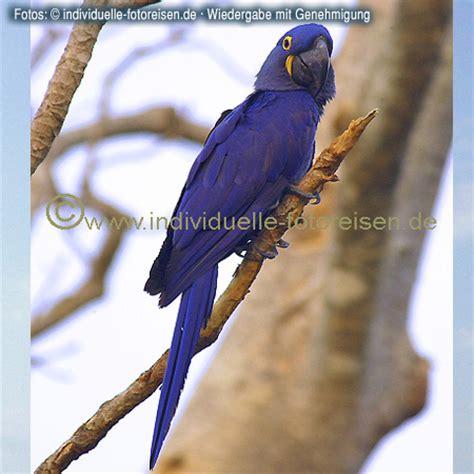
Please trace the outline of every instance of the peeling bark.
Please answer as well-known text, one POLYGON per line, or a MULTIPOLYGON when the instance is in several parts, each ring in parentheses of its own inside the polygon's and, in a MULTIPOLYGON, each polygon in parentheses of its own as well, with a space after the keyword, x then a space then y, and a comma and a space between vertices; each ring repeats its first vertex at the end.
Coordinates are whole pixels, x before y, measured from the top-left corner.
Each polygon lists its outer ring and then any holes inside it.
MULTIPOLYGON (((57 65, 54 73, 48 85, 47 91, 39 108, 34 117, 31 127, 31 174, 33 174, 46 157, 56 137, 59 133, 67 114, 72 99, 82 80, 86 68, 91 58, 93 49, 104 23, 95 23, 85 24, 78 23, 73 28, 64 52, 57 65)), ((94 3, 98 5, 106 5, 105 1, 94 3)))

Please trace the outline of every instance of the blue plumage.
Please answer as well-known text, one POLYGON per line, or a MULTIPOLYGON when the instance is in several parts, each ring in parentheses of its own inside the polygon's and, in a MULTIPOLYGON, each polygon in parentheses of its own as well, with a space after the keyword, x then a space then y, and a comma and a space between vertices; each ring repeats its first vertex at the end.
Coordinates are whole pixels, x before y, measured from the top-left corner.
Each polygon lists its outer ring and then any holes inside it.
POLYGON ((166 371, 162 387, 162 395, 156 417, 152 447, 152 458, 150 462, 150 469, 153 467, 166 435, 170 424, 175 412, 180 394, 184 384, 184 380, 199 337, 200 330, 206 323, 212 308, 212 302, 215 296, 217 280, 217 264, 212 269, 200 277, 183 293, 173 337, 166 371))
POLYGON ((160 306, 166 306, 182 293, 182 297, 159 403, 151 451, 150 468, 154 466, 173 417, 200 331, 210 315, 216 290, 217 264, 231 254, 256 231, 222 225, 223 218, 252 218, 256 215, 265 216, 278 202, 289 185, 298 182, 310 167, 314 151, 315 132, 325 105, 335 94, 334 75, 330 61, 332 40, 327 30, 320 25, 303 25, 293 29, 281 38, 268 57, 257 76, 254 93, 233 110, 224 113, 211 133, 191 169, 174 214, 193 218, 196 225, 174 230, 170 228, 159 255, 152 267, 144 289, 152 295, 160 294, 160 306), (204 227, 204 219, 220 218, 221 225, 213 230, 204 227))

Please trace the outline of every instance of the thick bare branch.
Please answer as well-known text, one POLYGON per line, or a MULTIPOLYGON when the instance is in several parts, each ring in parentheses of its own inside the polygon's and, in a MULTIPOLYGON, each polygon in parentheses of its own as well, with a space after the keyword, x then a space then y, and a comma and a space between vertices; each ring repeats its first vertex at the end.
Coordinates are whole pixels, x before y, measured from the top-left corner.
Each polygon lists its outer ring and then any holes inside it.
MULTIPOLYGON (((94 448, 113 426, 157 389, 162 382, 168 358, 167 350, 152 367, 142 374, 128 388, 112 399, 104 403, 92 417, 86 422, 63 444, 37 468, 36 473, 52 473, 61 472, 74 460, 94 448)), ((263 258, 255 249, 269 249, 288 230, 288 224, 294 223, 302 213, 306 200, 294 195, 286 195, 273 214, 279 225, 274 229, 265 229, 254 241, 250 250, 237 270, 234 278, 214 306, 208 326, 202 331, 196 350, 198 352, 213 343, 219 335, 222 328, 240 302, 245 298, 263 263, 263 258)), ((347 130, 319 155, 311 169, 299 184, 302 191, 313 193, 322 190, 326 182, 336 181, 335 173, 344 158, 356 143, 367 126, 377 114, 373 111, 365 117, 352 121, 347 130)))
MULTIPOLYGON (((67 114, 72 99, 81 82, 85 70, 91 58, 93 49, 104 23, 93 23, 91 24, 78 24, 74 25, 64 52, 57 65, 42 102, 32 122, 31 129, 31 175, 46 157, 54 140, 59 133, 67 114)), ((96 4, 105 5, 105 0, 96 4)))

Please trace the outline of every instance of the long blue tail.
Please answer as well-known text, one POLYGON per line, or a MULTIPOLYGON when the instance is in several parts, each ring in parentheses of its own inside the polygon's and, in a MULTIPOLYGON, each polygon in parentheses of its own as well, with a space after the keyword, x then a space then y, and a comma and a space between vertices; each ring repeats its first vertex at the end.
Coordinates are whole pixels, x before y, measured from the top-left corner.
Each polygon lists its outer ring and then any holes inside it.
POLYGON ((205 326, 211 313, 216 292, 217 274, 217 264, 212 269, 197 279, 182 295, 181 301, 164 378, 156 418, 150 457, 150 469, 153 469, 175 413, 176 409, 188 370, 199 336, 201 328, 205 326))

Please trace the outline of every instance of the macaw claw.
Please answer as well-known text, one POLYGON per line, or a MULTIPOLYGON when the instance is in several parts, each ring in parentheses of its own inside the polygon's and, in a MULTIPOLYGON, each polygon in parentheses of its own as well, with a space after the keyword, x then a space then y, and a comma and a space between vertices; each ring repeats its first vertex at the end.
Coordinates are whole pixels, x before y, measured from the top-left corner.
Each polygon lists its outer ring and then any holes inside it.
POLYGON ((314 194, 308 193, 304 191, 303 191, 298 187, 294 185, 290 185, 288 188, 289 192, 296 195, 304 198, 308 200, 308 201, 315 200, 314 204, 318 205, 321 201, 320 194, 321 193, 317 192, 314 194))
MULTIPOLYGON (((255 251, 259 254, 265 258, 270 259, 274 259, 278 255, 278 251, 276 247, 283 248, 283 249, 288 248, 290 244, 281 238, 280 240, 278 240, 273 248, 267 251, 262 250, 257 247, 258 246, 254 247, 255 251)), ((246 256, 250 246, 250 243, 246 243, 246 244, 236 247, 235 254, 242 258, 246 256)), ((249 256, 246 257, 249 258, 249 256)))
POLYGON ((276 247, 273 247, 271 250, 265 251, 262 250, 257 247, 255 247, 255 250, 263 257, 267 259, 274 259, 278 254, 276 247))
POLYGON ((285 249, 289 247, 290 244, 286 241, 282 239, 281 239, 275 243, 277 247, 285 249))
POLYGON ((250 241, 246 241, 236 246, 234 250, 234 253, 238 256, 242 258, 244 258, 249 249, 251 243, 250 241))

